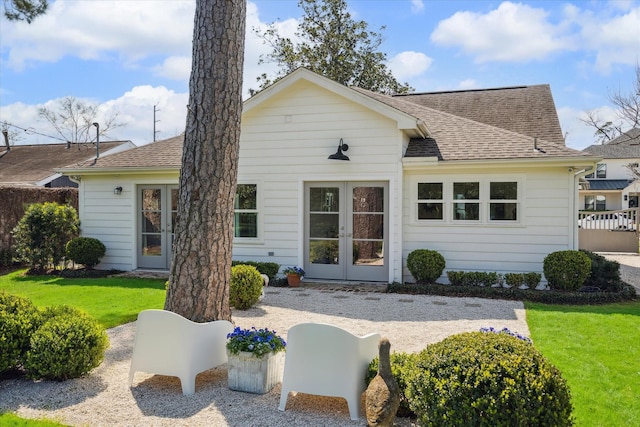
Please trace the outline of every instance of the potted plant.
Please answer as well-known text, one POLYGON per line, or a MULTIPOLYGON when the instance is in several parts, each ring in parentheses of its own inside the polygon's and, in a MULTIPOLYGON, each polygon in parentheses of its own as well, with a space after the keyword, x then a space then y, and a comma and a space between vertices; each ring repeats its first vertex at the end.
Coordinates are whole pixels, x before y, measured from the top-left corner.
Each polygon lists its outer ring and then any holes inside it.
POLYGON ((300 280, 304 277, 305 273, 301 267, 295 266, 289 266, 291 267, 286 267, 283 271, 287 276, 288 283, 290 287, 298 287, 300 283, 300 280))
POLYGON ((286 342, 272 330, 251 328, 252 329, 243 329, 239 327, 235 327, 233 332, 227 335, 228 375, 228 386, 232 390, 263 394, 268 392, 278 383, 282 380, 286 342))

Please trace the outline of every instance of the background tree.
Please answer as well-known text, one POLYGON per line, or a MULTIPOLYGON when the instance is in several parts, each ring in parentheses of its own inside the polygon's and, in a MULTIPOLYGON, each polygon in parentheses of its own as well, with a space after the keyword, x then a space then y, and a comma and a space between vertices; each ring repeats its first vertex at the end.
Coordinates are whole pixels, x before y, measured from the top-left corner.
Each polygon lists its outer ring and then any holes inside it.
POLYGON ((611 104, 615 106, 617 115, 620 120, 616 123, 610 121, 606 121, 601 119, 596 112, 590 111, 586 113, 587 117, 581 120, 586 124, 595 129, 595 135, 599 143, 606 143, 624 134, 626 129, 633 128, 640 128, 640 64, 636 64, 635 71, 635 79, 631 93, 627 94, 623 94, 620 90, 613 92, 609 92, 608 98, 611 104))
POLYGON ((65 141, 74 142, 87 142, 95 140, 95 131, 93 127, 93 122, 99 122, 99 132, 101 136, 117 128, 125 125, 117 121, 118 113, 114 113, 104 118, 97 120, 98 114, 99 106, 95 104, 90 104, 71 96, 61 99, 58 103, 57 108, 53 109, 41 106, 38 110, 38 115, 43 119, 50 123, 55 130, 65 141))
POLYGON ((48 0, 4 0, 4 14, 7 19, 11 21, 25 21, 30 24, 37 16, 45 13, 48 7, 48 0))
POLYGON ((221 319, 231 320, 229 296, 233 234, 233 219, 242 106, 242 76, 245 32, 246 0, 197 0, 194 24, 192 70, 190 79, 189 100, 179 188, 178 214, 172 260, 165 308, 197 322, 202 322, 221 319))
MULTIPOLYGON (((298 4, 304 11, 303 20, 295 34, 300 41, 294 43, 291 39, 280 36, 274 22, 264 33, 254 27, 253 32, 273 49, 272 53, 261 56, 259 63, 276 62, 280 68, 274 80, 265 74, 257 78, 261 90, 299 67, 305 67, 334 81, 350 86, 356 86, 377 92, 389 94, 406 93, 413 90, 407 83, 399 83, 385 64, 387 59, 386 54, 378 50, 382 42, 381 32, 386 28, 381 26, 380 32, 369 31, 367 22, 354 20, 348 12, 346 0, 299 0, 298 4)), ((251 95, 256 94, 256 90, 250 89, 251 95)))

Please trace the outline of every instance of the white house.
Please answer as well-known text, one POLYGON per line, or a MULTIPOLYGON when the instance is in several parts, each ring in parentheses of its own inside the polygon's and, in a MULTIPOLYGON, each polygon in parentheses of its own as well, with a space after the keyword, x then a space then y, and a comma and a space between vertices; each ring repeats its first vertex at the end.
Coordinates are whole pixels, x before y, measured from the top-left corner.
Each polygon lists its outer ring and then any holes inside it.
POLYGON ((592 145, 584 149, 585 152, 595 156, 602 157, 602 161, 598 162, 594 172, 586 176, 588 184, 584 186, 580 192, 580 209, 601 211, 608 210, 618 210, 638 207, 640 192, 640 180, 635 177, 630 168, 640 169, 640 129, 634 128, 624 133, 605 144, 592 145))
MULTIPOLYGON (((238 189, 235 216, 236 236, 233 245, 233 259, 275 262, 303 266, 309 278, 355 281, 413 281, 404 262, 413 249, 425 248, 437 250, 446 258, 446 270, 517 272, 542 272, 542 261, 549 252, 577 248, 578 181, 599 158, 565 147, 548 85, 390 97, 339 84, 300 68, 244 103, 240 147, 238 189)), ((183 135, 100 159, 94 164, 60 170, 79 181, 79 211, 83 234, 102 240, 108 249, 100 268, 134 269, 165 269, 169 267, 183 135), (113 194, 116 187, 122 187, 122 194, 113 194)))

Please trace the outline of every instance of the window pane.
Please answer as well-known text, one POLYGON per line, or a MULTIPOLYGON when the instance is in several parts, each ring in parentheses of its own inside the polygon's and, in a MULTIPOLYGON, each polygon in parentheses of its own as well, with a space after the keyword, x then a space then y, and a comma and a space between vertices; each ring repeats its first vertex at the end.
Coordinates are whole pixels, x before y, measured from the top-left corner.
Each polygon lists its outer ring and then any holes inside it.
POLYGON ((432 199, 439 200, 443 198, 442 194, 443 194, 443 183, 418 183, 418 200, 425 200, 432 199))
POLYGON ((479 220, 479 203, 454 203, 453 206, 454 207, 453 218, 455 220, 479 220))
POLYGON ((494 220, 498 221, 502 220, 509 221, 517 221, 517 203, 490 203, 490 220, 494 220))
POLYGON ((257 184, 238 184, 236 190, 235 205, 235 209, 257 209, 257 199, 256 195, 257 191, 257 184))
POLYGON ((490 182, 490 200, 517 200, 517 182, 490 182))
POLYGON ((335 186, 330 188, 310 188, 310 211, 315 212, 338 212, 339 200, 339 189, 335 186))
POLYGON ((339 222, 339 214, 310 214, 310 238, 338 238, 339 222))
POLYGON ((352 250, 353 252, 353 265, 382 265, 384 261, 383 241, 354 241, 352 250))
POLYGON ((443 203, 418 203, 418 220, 443 220, 443 203))
POLYGON ((147 256, 162 256, 161 235, 142 235, 141 243, 142 245, 142 255, 147 256))
POLYGON ((464 182, 462 183, 454 183, 454 199, 459 200, 479 200, 479 182, 464 182))
POLYGON ((384 219, 383 215, 375 214, 353 214, 353 237, 356 239, 383 239, 384 223, 384 219))
POLYGON ((257 213, 235 213, 234 223, 235 237, 240 237, 257 238, 257 213))
POLYGON ((353 212, 384 212, 384 188, 380 187, 353 187, 353 212))
POLYGON ((161 212, 142 212, 142 233, 161 233, 161 212))
POLYGON ((586 197, 585 195, 585 210, 595 210, 595 197, 591 195, 587 195, 586 197))
POLYGON ((602 195, 598 195, 597 197, 596 195, 596 210, 606 210, 606 197, 602 195))
POLYGON ((599 164, 597 165, 596 174, 596 178, 606 178, 606 164, 599 164))
POLYGON ((312 264, 338 264, 339 260, 339 242, 336 240, 318 240, 309 242, 309 259, 312 264))
POLYGON ((161 202, 161 190, 157 189, 142 189, 142 210, 160 210, 161 202))

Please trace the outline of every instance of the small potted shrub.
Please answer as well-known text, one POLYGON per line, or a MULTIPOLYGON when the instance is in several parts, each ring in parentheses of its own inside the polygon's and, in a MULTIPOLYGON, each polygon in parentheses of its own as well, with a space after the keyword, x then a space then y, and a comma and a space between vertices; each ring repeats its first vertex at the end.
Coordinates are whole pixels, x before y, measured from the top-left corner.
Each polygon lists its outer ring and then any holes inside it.
POLYGON ((226 345, 228 357, 228 386, 232 390, 263 394, 268 392, 278 383, 282 380, 286 342, 274 331, 266 328, 258 329, 254 327, 247 329, 236 327, 233 332, 227 335, 228 340, 226 345))
POLYGON ((305 273, 301 267, 295 266, 286 267, 283 271, 287 276, 288 283, 290 287, 298 287, 300 283, 300 280, 304 277, 305 273))

